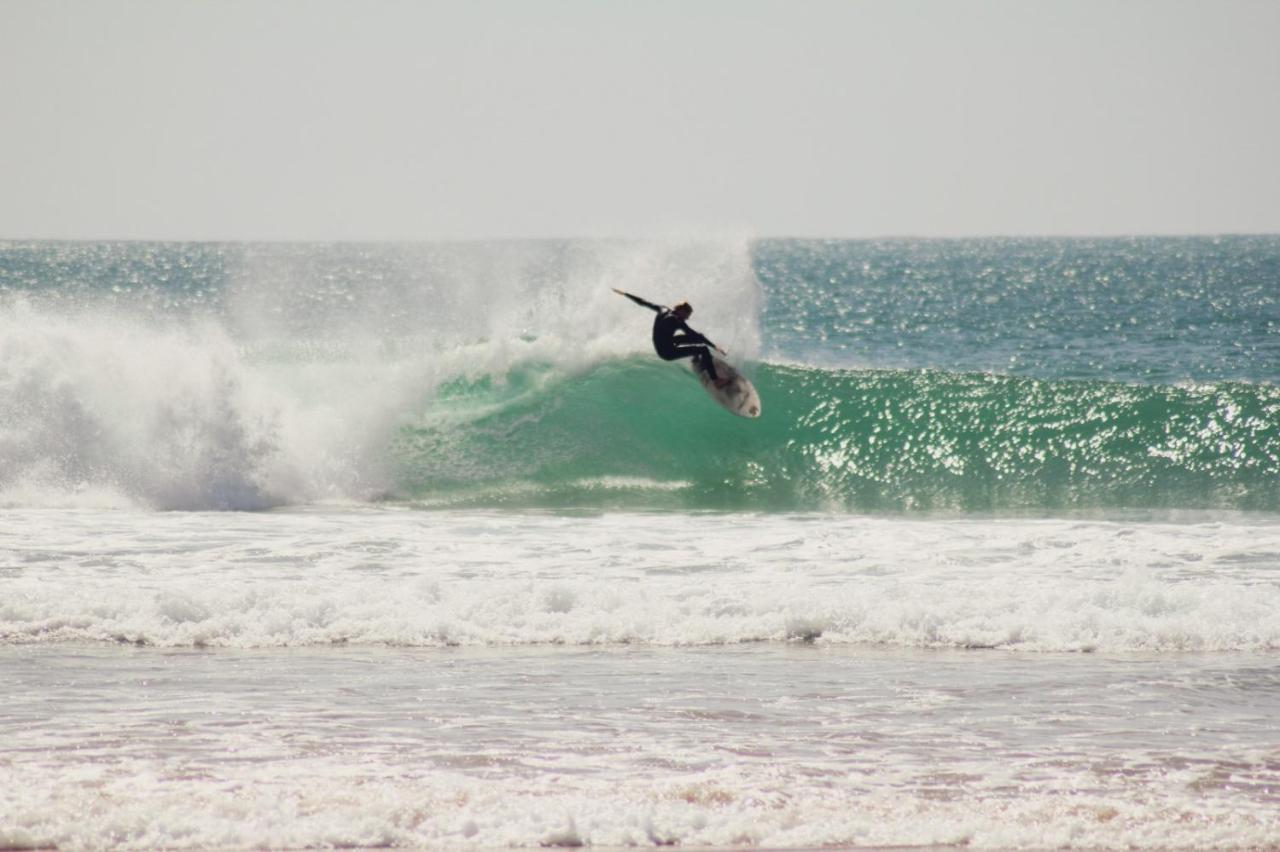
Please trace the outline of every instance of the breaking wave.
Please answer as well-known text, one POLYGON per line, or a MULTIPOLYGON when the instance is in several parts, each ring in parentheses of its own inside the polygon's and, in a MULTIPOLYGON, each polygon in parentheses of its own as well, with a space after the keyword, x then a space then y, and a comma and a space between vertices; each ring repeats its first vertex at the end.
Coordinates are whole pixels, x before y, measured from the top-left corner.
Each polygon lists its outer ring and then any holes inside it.
POLYGON ((1145 386, 1093 381, 1047 381, 996 375, 922 371, 840 370, 763 363, 751 371, 765 405, 760 420, 740 420, 715 407, 684 371, 641 358, 606 363, 575 376, 529 367, 495 379, 446 384, 416 424, 406 426, 395 442, 400 481, 408 495, 432 504, 603 505, 651 508, 890 511, 1044 511, 1098 508, 1217 508, 1274 511, 1280 507, 1280 388, 1240 383, 1193 386, 1145 386))

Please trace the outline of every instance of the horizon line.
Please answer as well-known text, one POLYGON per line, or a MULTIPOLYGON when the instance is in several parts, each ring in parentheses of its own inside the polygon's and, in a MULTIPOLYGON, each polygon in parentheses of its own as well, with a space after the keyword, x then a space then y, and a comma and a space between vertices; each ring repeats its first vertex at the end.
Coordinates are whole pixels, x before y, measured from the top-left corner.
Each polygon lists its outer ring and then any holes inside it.
POLYGON ((351 244, 378 245, 409 245, 562 242, 673 242, 677 241, 714 242, 735 239, 751 242, 908 242, 934 242, 988 240, 1130 240, 1153 239, 1207 239, 1280 237, 1280 231, 1146 232, 1111 233, 1005 233, 934 235, 904 233, 856 236, 820 235, 764 235, 691 229, 690 233, 634 236, 550 236, 430 237, 403 238, 365 237, 316 238, 311 237, 261 238, 227 237, 60 237, 36 236, 0 237, 0 245, 24 243, 166 243, 223 245, 238 244, 283 245, 351 244))

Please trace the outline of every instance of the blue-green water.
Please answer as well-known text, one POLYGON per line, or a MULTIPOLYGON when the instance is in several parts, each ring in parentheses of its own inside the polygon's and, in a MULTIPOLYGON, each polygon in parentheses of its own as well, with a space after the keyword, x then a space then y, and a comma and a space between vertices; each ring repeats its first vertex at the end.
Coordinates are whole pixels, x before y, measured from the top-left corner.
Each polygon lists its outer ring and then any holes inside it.
POLYGON ((770 240, 755 246, 755 267, 769 297, 763 321, 774 353, 808 361, 886 368, 926 367, 958 371, 989 371, 1045 379, 1092 379, 1151 384, 1216 381, 1275 382, 1280 376, 1280 238, 1243 236, 1218 238, 1052 239, 803 242, 770 240))
MULTIPOLYGON (((770 411, 761 421, 729 420, 699 399, 701 390, 660 366, 628 360, 518 396, 469 421, 466 430, 421 424, 406 429, 396 447, 406 462, 401 479, 415 495, 445 503, 528 505, 644 505, 661 508, 1002 511, 1108 508, 1231 508, 1271 511, 1280 506, 1280 388, 1237 382, 1192 386, 1147 386, 1097 381, 1051 381, 991 374, 917 370, 828 369, 764 364, 755 369, 755 382, 770 411), (679 417, 652 401, 661 398, 680 407, 679 417)), ((484 381, 449 394, 488 401, 495 393, 484 381)))
POLYGON ((15 504, 102 490, 145 505, 247 508, 336 498, 440 505, 1045 513, 1121 509, 1280 509, 1280 237, 1111 240, 763 241, 752 244, 536 243, 421 245, 9 244, 0 248, 1 392, 6 402, 6 427, 0 440, 0 485, 15 504), (731 349, 762 392, 764 417, 738 421, 710 403, 682 367, 661 363, 647 351, 647 315, 610 294, 610 286, 624 286, 658 301, 694 300, 694 325, 731 349))

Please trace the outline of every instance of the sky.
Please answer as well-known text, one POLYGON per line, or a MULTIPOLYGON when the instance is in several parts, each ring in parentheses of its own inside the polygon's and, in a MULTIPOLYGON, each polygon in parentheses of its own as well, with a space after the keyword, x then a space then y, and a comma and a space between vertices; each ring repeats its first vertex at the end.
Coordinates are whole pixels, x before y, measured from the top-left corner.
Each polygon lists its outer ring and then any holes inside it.
POLYGON ((0 239, 410 240, 742 234, 771 237, 1280 233, 1280 3, 1275 0, 1012 0, 643 0, 460 0, 456 2, 195 0, 0 0, 0 239))

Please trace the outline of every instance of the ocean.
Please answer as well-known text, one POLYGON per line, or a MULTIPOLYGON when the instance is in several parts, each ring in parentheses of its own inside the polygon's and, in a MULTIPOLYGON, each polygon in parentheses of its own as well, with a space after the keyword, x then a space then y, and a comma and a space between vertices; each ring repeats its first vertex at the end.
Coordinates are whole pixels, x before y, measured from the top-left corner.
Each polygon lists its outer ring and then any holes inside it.
POLYGON ((634 847, 1280 848, 1280 236, 1110 239, 553 241, 431 244, 0 242, 0 849, 634 847), (761 392, 763 416, 741 420, 713 404, 685 364, 660 362, 648 341, 652 315, 611 292, 614 286, 664 304, 692 302, 691 324, 721 345, 761 392))

